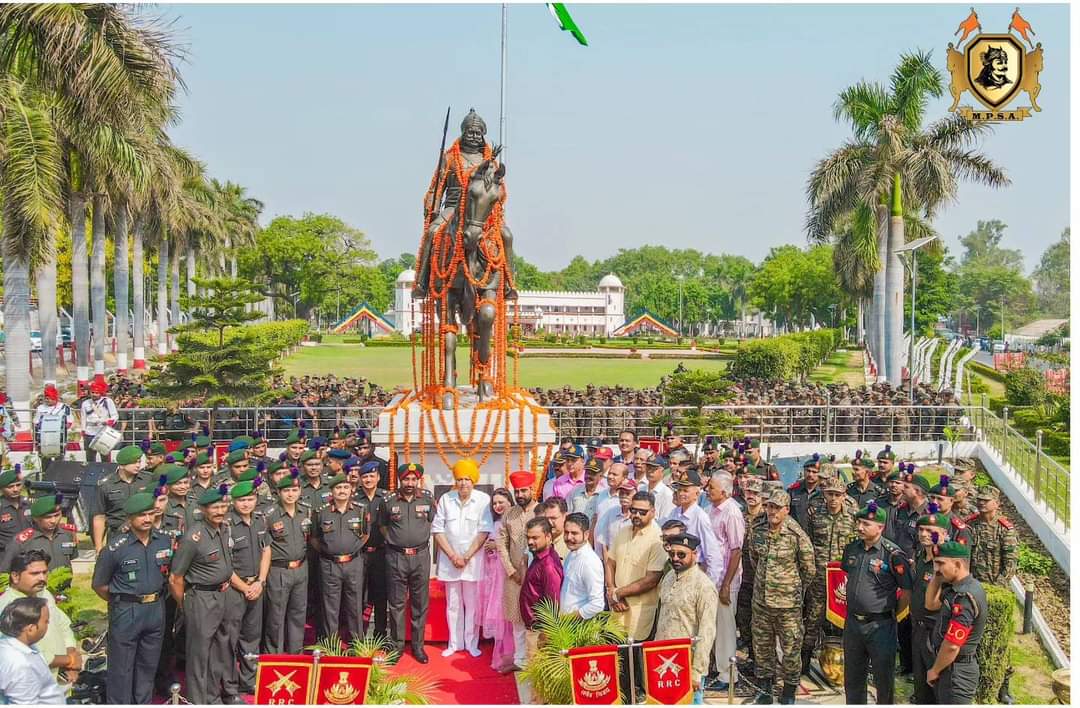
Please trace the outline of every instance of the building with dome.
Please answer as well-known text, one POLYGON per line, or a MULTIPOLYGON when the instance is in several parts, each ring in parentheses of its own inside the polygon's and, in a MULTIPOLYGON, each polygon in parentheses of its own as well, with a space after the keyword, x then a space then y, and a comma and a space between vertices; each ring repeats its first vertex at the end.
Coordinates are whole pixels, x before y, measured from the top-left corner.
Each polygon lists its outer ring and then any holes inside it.
MULTIPOLYGON (((519 291, 518 308, 519 320, 525 335, 541 332, 566 335, 610 336, 625 322, 624 304, 625 289, 620 279, 611 272, 601 279, 595 292, 551 291, 519 291)), ((409 268, 400 274, 394 285, 394 312, 386 314, 386 319, 392 322, 396 331, 409 336, 419 325, 419 309, 413 306, 412 288, 417 274, 409 268)), ((512 311, 507 314, 512 317, 512 311)))

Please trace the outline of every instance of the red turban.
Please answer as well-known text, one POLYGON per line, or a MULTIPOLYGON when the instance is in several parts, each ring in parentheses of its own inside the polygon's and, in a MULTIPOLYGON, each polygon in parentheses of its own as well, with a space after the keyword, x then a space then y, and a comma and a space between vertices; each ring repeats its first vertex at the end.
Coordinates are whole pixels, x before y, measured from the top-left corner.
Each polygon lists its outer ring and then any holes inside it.
POLYGON ((526 471, 517 471, 509 475, 510 483, 513 489, 531 488, 535 482, 535 477, 534 473, 526 471))

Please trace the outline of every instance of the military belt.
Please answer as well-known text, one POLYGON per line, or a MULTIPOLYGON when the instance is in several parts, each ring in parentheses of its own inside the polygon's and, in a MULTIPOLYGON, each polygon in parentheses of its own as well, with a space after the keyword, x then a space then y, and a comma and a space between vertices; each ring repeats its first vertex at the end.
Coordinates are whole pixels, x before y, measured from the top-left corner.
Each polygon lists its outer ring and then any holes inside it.
POLYGON ((387 548, 408 556, 417 555, 419 552, 427 549, 429 543, 425 543, 415 547, 404 547, 387 544, 387 548))
POLYGON ((118 593, 110 593, 110 599, 125 602, 140 604, 148 604, 156 602, 162 595, 161 591, 160 592, 141 595, 118 593))
POLYGON ((323 558, 339 564, 345 564, 356 558, 358 554, 352 553, 354 554, 323 554, 323 558))
POLYGON ((188 586, 191 588, 199 591, 216 592, 223 592, 230 587, 229 582, 227 581, 220 584, 197 584, 193 583, 188 586))
POLYGON ((283 560, 272 561, 270 566, 278 568, 295 569, 301 567, 305 562, 306 558, 299 558, 301 559, 287 561, 283 560))
POLYGON ((380 550, 381 546, 364 546, 362 553, 372 553, 380 550))
POLYGON ((965 663, 969 662, 976 661, 977 655, 973 653, 970 654, 957 656, 953 663, 965 663))
POLYGON ((244 577, 240 578, 246 583, 251 583, 257 580, 258 580, 258 574, 254 576, 244 577))
POLYGON ((849 611, 849 614, 861 622, 864 622, 881 619, 890 619, 894 616, 892 612, 881 612, 860 614, 858 613, 853 613, 849 611))

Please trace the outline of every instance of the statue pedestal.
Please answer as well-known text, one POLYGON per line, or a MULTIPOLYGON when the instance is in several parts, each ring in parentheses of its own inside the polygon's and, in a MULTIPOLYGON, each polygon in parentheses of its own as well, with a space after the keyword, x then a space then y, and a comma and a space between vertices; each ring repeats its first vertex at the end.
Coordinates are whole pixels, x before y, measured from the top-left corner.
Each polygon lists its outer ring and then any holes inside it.
POLYGON ((437 496, 453 485, 450 466, 463 457, 472 457, 480 466, 480 486, 486 491, 508 485, 507 473, 525 469, 539 473, 546 459, 556 451, 557 436, 547 411, 540 409, 532 397, 522 396, 516 400, 521 404, 507 409, 479 409, 475 407, 476 395, 471 388, 461 387, 459 391, 460 408, 452 410, 425 409, 418 401, 410 400, 401 405, 407 394, 397 394, 379 416, 377 425, 371 434, 375 446, 393 450, 398 464, 417 462, 425 467, 425 486, 437 496))

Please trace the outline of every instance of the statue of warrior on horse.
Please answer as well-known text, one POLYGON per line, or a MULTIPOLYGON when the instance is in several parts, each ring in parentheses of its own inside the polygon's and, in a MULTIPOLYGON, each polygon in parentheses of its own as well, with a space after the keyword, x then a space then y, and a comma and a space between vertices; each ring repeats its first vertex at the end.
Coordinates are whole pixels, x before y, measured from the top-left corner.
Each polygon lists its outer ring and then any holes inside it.
POLYGON ((426 316, 436 321, 424 323, 437 334, 436 342, 425 341, 425 347, 437 345, 442 359, 431 363, 442 372, 441 381, 432 371, 425 375, 425 385, 441 388, 443 409, 454 408, 457 383, 456 350, 459 327, 464 327, 472 342, 472 379, 476 384, 477 394, 481 402, 496 396, 496 371, 505 367, 505 361, 493 360, 493 341, 506 341, 506 331, 494 332, 496 321, 501 320, 505 331, 505 302, 516 298, 512 280, 512 234, 503 221, 505 166, 497 160, 501 149, 485 142, 486 124, 472 108, 461 123, 461 136, 444 153, 441 147, 439 163, 424 199, 424 232, 417 261, 417 273, 413 296, 424 301, 426 316))

